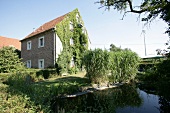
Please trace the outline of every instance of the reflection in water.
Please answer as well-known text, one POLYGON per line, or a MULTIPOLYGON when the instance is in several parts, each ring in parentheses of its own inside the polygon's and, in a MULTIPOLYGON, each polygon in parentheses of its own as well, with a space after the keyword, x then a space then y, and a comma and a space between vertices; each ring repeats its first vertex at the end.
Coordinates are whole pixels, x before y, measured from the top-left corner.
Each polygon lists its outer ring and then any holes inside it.
POLYGON ((170 113, 170 101, 169 101, 162 96, 159 98, 160 109, 160 113, 170 113))
POLYGON ((119 88, 110 89, 102 91, 98 91, 93 93, 90 93, 86 95, 79 96, 75 98, 72 98, 58 99, 53 102, 52 108, 56 113, 63 112, 68 112, 77 113, 82 112, 101 113, 115 113, 118 111, 115 109, 120 108, 125 108, 129 106, 134 107, 140 107, 142 104, 142 100, 139 95, 139 90, 136 90, 135 86, 124 85, 119 88))
POLYGON ((159 97, 157 95, 149 94, 148 94, 141 90, 137 89, 142 100, 143 100, 143 104, 139 107, 134 107, 130 106, 122 108, 123 109, 118 108, 116 111, 116 113, 160 113, 159 110, 159 103, 158 105, 159 97))
POLYGON ((122 113, 169 113, 170 110, 169 91, 165 91, 163 92, 168 92, 168 94, 159 93, 157 94, 162 95, 160 97, 157 95, 147 93, 141 90, 134 85, 124 85, 118 88, 115 88, 102 91, 97 91, 93 93, 91 93, 73 98, 57 99, 53 101, 51 106, 54 112, 57 113, 68 113, 66 112, 73 113, 122 113))

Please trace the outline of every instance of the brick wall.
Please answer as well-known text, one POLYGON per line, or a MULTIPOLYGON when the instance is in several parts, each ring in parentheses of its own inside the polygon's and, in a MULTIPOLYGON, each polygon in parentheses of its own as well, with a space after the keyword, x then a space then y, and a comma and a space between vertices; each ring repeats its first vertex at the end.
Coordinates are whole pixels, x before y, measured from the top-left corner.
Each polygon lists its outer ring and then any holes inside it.
POLYGON ((31 60, 31 67, 34 68, 38 68, 38 59, 44 59, 44 68, 53 67, 54 67, 54 53, 55 55, 54 50, 54 32, 52 30, 48 30, 50 31, 47 31, 38 35, 32 37, 28 39, 23 40, 21 46, 21 56, 23 60, 21 61, 26 62, 27 60, 31 60), (40 47, 39 49, 38 45, 39 37, 41 37, 44 36, 44 47, 40 47), (27 42, 30 41, 31 41, 31 50, 27 50, 27 42))

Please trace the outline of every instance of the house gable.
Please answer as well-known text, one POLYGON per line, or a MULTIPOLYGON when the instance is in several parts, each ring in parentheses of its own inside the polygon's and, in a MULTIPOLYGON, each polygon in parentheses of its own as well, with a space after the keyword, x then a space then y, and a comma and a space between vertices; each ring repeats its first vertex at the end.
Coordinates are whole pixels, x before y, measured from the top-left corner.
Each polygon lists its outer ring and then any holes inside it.
POLYGON ((75 10, 44 24, 27 36, 22 40, 21 39, 22 44, 22 48, 21 57, 22 57, 24 62, 28 60, 31 60, 31 67, 36 68, 38 68, 40 63, 39 64, 39 59, 43 59, 43 68, 54 67, 56 63, 63 69, 63 68, 68 67, 66 70, 67 72, 71 62, 75 61, 75 64, 79 69, 81 65, 81 59, 82 55, 80 55, 88 49, 88 37, 87 33, 83 33, 82 28, 85 29, 84 24, 81 17, 79 12, 77 8, 75 10), (26 50, 26 43, 31 40, 31 48, 30 50, 26 50), (73 44, 70 44, 70 39, 72 39, 73 44), (40 46, 40 44, 42 45, 44 46, 40 46), (39 40, 42 39, 41 41, 39 40))
POLYGON ((67 14, 64 15, 59 17, 48 22, 44 24, 34 31, 27 36, 23 39, 21 41, 32 37, 36 35, 40 34, 49 30, 55 28, 56 24, 60 23, 65 17, 67 14))
POLYGON ((60 72, 62 73, 66 73, 67 72, 73 68, 73 69, 77 70, 81 69, 82 63, 81 59, 83 55, 83 53, 87 51, 88 50, 89 42, 88 34, 83 32, 83 29, 86 30, 84 23, 80 14, 78 10, 78 9, 73 10, 75 11, 70 12, 67 16, 67 18, 62 21, 58 24, 56 26, 56 33, 59 37, 61 41, 63 46, 63 50, 59 56, 59 57, 57 60, 57 65, 61 68, 60 72))

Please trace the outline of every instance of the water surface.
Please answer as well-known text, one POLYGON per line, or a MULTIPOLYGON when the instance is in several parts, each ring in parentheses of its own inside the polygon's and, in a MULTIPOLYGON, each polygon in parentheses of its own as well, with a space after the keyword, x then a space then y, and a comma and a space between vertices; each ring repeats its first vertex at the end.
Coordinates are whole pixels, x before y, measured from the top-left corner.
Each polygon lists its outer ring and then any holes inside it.
POLYGON ((73 98, 57 99, 53 102, 52 107, 53 111, 56 113, 68 113, 66 112, 73 113, 168 113, 169 108, 167 108, 167 103, 170 103, 170 102, 166 100, 163 96, 159 96, 154 94, 146 93, 145 91, 141 90, 135 85, 123 85, 122 87, 116 88, 100 91, 98 91, 84 95, 73 98))

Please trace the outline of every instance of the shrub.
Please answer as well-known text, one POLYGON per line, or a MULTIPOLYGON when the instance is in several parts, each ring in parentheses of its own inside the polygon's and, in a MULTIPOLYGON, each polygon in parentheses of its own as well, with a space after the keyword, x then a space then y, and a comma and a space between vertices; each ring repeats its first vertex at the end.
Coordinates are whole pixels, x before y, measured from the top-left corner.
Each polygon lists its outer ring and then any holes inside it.
MULTIPOLYGON (((20 110, 22 113, 25 107, 26 111, 25 109, 26 112, 33 110, 32 112, 44 112, 46 113, 51 112, 50 109, 50 104, 54 104, 50 102, 52 101, 51 100, 59 96, 63 96, 67 94, 71 94, 78 91, 79 89, 79 84, 78 82, 66 81, 62 81, 62 80, 58 82, 50 84, 49 83, 33 82, 30 83, 27 79, 29 80, 29 77, 33 78, 35 76, 35 72, 34 75, 29 74, 31 73, 26 72, 25 72, 16 73, 11 75, 10 76, 8 79, 9 89, 8 91, 11 97, 13 97, 10 99, 15 99, 16 97, 16 101, 15 102, 11 103, 8 103, 8 105, 5 104, 7 107, 18 112, 20 112, 17 110, 20 110), (12 108, 7 106, 10 104, 11 104, 12 108), (15 108, 13 104, 13 103, 17 106, 15 108), (18 107, 19 109, 17 109, 18 107)), ((7 101, 10 102, 12 102, 12 100, 7 101)), ((1 103, 0 105, 0 111, 1 109, 1 103)), ((1 84, 0 87, 0 89, 2 92, 1 88, 1 84)), ((6 108, 5 106, 3 109, 6 108)), ((0 96, 1 98, 1 95, 0 96)), ((4 96, 5 98, 5 95, 4 96)), ((0 93, 1 94, 1 92, 0 93)))
POLYGON ((170 69, 169 71, 170 67, 170 60, 168 59, 166 60, 165 60, 153 66, 153 67, 146 70, 144 75, 141 77, 140 76, 140 80, 145 81, 149 81, 156 82, 160 81, 158 82, 165 81, 170 81, 170 69))
POLYGON ((84 55, 83 62, 85 66, 85 68, 87 72, 86 76, 93 82, 95 83, 99 83, 102 82, 102 81, 107 79, 107 76, 109 72, 109 52, 106 50, 97 49, 93 50, 90 50, 84 55))
POLYGON ((137 71, 138 73, 138 68, 139 58, 137 54, 129 50, 124 50, 113 52, 109 52, 105 50, 97 49, 93 50, 88 51, 84 56, 83 61, 85 68, 87 72, 86 76, 93 82, 96 83, 104 82, 104 81, 119 82, 125 82, 131 80, 133 80, 136 76, 137 71))
POLYGON ((164 60, 164 61, 158 64, 156 70, 157 78, 161 80, 170 80, 170 59, 166 60, 164 60))
POLYGON ((111 75, 110 80, 114 82, 120 82, 127 81, 131 80, 135 78, 137 71, 138 73, 138 68, 139 58, 137 54, 129 50, 121 50, 123 51, 114 52, 110 52, 111 58, 110 56, 111 67, 110 65, 111 75))
POLYGON ((36 75, 37 77, 42 76, 45 78, 43 79, 47 79, 52 77, 57 74, 56 70, 54 69, 46 69, 44 70, 40 70, 36 72, 36 75))
POLYGON ((15 50, 16 50, 15 48, 11 47, 4 47, 0 49, 0 73, 7 73, 12 72, 16 71, 15 72, 20 70, 24 68, 24 66, 22 62, 20 61, 19 57, 16 52, 15 50))
POLYGON ((75 67, 71 67, 70 69, 69 67, 68 73, 71 74, 75 74, 80 71, 79 70, 79 69, 75 67))

